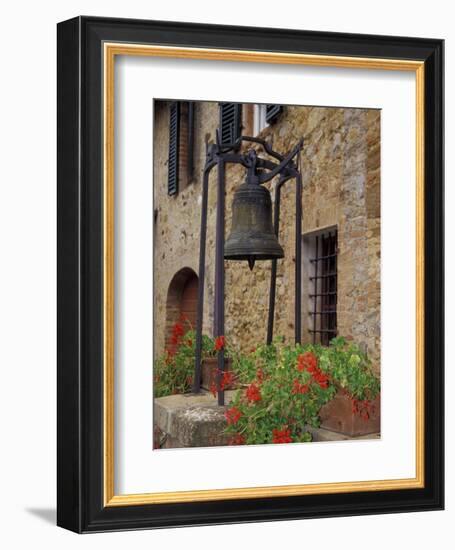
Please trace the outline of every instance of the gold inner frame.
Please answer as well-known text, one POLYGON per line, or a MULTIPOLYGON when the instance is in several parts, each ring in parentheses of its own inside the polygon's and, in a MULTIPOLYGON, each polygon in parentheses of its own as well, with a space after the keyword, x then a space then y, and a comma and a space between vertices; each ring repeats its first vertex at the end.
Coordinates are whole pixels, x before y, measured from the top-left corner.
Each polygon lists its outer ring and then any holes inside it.
POLYGON ((104 43, 103 54, 104 76, 103 85, 104 139, 103 161, 104 171, 104 259, 104 309, 103 313, 104 327, 104 506, 137 505, 271 497, 419 488, 424 487, 424 61, 415 61, 283 53, 180 47, 117 43, 104 43), (412 478, 385 480, 239 488, 115 495, 114 490, 114 299, 114 88, 115 59, 116 55, 166 57, 170 58, 307 65, 328 67, 410 71, 415 73, 416 83, 416 443, 416 476, 412 478))

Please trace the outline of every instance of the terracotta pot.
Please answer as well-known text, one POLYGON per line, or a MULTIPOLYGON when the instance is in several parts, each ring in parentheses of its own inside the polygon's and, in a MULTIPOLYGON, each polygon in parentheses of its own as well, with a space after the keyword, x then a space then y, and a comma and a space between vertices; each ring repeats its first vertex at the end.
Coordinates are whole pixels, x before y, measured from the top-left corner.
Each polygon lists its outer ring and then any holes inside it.
MULTIPOLYGON (((201 370, 202 377, 201 386, 205 389, 210 390, 212 384, 216 383, 216 377, 218 365, 217 357, 210 357, 212 358, 207 358, 202 361, 202 366, 201 370)), ((225 370, 228 371, 231 369, 231 359, 225 357, 225 370)), ((224 387, 224 389, 231 389, 234 387, 231 385, 224 387)))
POLYGON ((366 435, 374 433, 380 433, 380 394, 371 402, 371 406, 369 410, 369 418, 365 419, 357 412, 353 412, 353 404, 351 398, 344 392, 338 391, 334 398, 321 408, 319 415, 321 420, 321 428, 337 432, 352 437, 366 435))

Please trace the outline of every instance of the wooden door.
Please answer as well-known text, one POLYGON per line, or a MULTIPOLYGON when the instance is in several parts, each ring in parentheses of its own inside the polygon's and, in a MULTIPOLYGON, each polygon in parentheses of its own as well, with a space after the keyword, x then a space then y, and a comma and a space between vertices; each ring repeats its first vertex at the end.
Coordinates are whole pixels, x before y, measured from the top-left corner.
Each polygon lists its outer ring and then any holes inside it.
POLYGON ((184 319, 191 324, 191 325, 194 330, 196 326, 197 312, 197 305, 198 283, 198 276, 191 276, 187 281, 183 289, 181 298, 180 309, 181 319, 184 319))

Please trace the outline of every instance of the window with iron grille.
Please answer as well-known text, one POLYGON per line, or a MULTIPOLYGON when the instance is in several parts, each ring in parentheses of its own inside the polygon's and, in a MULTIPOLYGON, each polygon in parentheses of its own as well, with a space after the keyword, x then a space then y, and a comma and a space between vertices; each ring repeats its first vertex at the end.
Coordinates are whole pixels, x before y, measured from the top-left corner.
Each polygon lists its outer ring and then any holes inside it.
POLYGON ((337 229, 315 235, 312 248, 314 256, 309 259, 311 265, 310 286, 312 290, 310 296, 310 306, 311 326, 308 331, 312 334, 312 341, 327 346, 337 334, 337 280, 338 276, 337 269, 338 241, 337 229))

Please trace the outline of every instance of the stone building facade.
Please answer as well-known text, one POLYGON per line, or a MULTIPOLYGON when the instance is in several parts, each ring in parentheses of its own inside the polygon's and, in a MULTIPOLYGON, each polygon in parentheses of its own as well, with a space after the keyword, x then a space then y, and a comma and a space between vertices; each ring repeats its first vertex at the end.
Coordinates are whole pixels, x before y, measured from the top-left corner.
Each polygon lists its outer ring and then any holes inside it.
MULTIPOLYGON (((316 263, 320 268, 319 277, 327 277, 334 284, 326 311, 335 311, 336 333, 358 343, 367 352, 378 372, 380 364, 380 111, 367 109, 283 106, 279 115, 271 124, 264 123, 261 106, 242 105, 242 134, 262 137, 269 141, 275 150, 286 154, 303 136, 305 143, 300 159, 303 182, 302 210, 303 265, 302 271, 302 342, 313 341, 314 334, 310 330, 323 329, 320 319, 324 317, 322 299, 316 296, 322 287, 315 287, 316 263), (332 241, 331 255, 336 255, 336 263, 327 263, 330 273, 321 275, 323 263, 316 261, 316 242, 321 243, 329 234, 332 241)), ((193 323, 195 319, 202 189, 202 175, 206 154, 206 144, 212 142, 220 122, 220 105, 215 102, 194 102, 192 117, 187 102, 180 102, 178 160, 178 193, 169 195, 169 154, 171 101, 156 101, 154 132, 154 233, 155 357, 164 351, 171 326, 183 312, 193 323)), ((271 261, 258 261, 251 272, 246 262, 225 261, 225 337, 233 345, 246 351, 266 339, 271 261)), ((279 239, 286 256, 278 262, 277 288, 274 333, 292 343, 294 336, 294 282, 295 251, 294 218, 295 204, 293 183, 287 183, 282 189, 279 239)), ((215 252, 216 168, 209 185, 204 331, 212 335, 214 312, 214 258, 215 252)), ((234 189, 244 181, 246 171, 238 165, 229 165, 226 172, 226 237, 231 230, 231 208, 234 189)), ((273 192, 276 181, 272 181, 268 187, 273 192)), ((315 335, 317 342, 323 336, 321 331, 315 335)), ((318 245, 318 258, 325 253, 318 245)))

